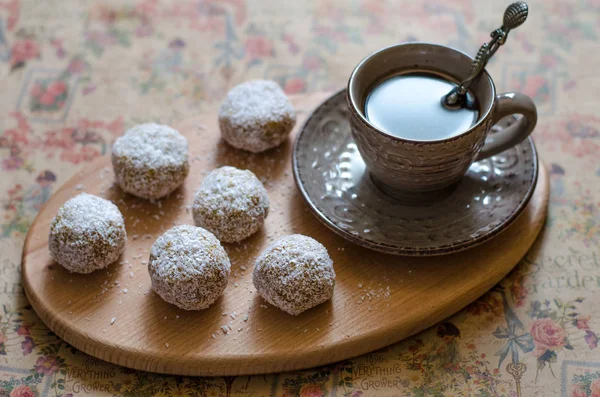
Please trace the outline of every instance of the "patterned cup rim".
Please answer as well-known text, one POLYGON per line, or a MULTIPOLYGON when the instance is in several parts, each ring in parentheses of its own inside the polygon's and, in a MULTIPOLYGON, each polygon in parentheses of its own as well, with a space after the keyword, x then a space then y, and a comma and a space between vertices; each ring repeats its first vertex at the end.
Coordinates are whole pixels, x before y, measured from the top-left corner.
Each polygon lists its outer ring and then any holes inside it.
POLYGON ((448 138, 425 140, 415 140, 399 137, 391 134, 377 127, 371 123, 359 109, 356 99, 352 93, 355 78, 365 64, 373 58, 398 47, 407 47, 412 46, 416 47, 423 46, 429 46, 451 51, 467 58, 472 62, 474 59, 464 52, 452 47, 432 43, 422 42, 411 42, 391 45, 380 49, 370 54, 360 61, 351 74, 346 88, 346 92, 349 111, 357 115, 361 122, 377 133, 400 143, 422 144, 445 143, 452 142, 462 138, 484 124, 489 117, 494 107, 496 99, 496 90, 494 82, 485 68, 482 72, 482 76, 489 84, 491 92, 491 96, 490 103, 485 112, 470 128, 458 134, 448 138))

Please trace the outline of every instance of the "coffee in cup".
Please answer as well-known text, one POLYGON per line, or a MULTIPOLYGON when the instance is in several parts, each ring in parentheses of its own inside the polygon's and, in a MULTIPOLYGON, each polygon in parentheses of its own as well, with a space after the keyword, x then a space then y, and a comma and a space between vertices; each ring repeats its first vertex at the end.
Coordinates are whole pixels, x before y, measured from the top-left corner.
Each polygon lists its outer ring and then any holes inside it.
MULTIPOLYGON (((400 71, 384 78, 375 84, 366 97, 364 113, 367 120, 377 128, 400 138, 417 141, 439 140, 453 137, 467 130, 477 122, 479 114, 478 108, 463 108, 452 110, 440 105, 440 99, 457 86, 457 82, 453 82, 431 72, 400 71)), ((469 91, 467 95, 474 95, 469 91)))

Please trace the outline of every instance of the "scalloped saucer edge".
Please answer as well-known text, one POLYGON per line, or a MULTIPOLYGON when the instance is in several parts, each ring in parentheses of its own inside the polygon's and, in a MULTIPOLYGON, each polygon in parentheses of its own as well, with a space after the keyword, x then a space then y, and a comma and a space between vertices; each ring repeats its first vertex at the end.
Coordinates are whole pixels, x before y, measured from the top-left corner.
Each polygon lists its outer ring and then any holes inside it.
MULTIPOLYGON (((389 254, 411 256, 430 256, 454 253, 477 246, 501 233, 519 216, 531 198, 537 182, 539 166, 537 152, 532 139, 528 138, 514 147, 492 158, 473 163, 466 175, 449 197, 429 205, 416 207, 400 203, 385 194, 373 184, 352 138, 347 117, 344 89, 329 97, 313 110, 298 133, 294 145, 292 157, 294 179, 302 196, 315 216, 331 230, 348 240, 364 247, 389 254)), ((494 133, 515 121, 514 117, 502 120, 490 133, 494 133)))

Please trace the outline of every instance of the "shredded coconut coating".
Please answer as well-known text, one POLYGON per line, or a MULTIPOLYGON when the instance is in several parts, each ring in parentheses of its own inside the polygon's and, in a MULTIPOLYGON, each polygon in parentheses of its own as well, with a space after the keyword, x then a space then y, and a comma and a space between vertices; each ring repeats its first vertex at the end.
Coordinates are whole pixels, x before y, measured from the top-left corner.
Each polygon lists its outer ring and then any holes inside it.
POLYGON ((286 140, 296 121, 296 113, 293 106, 283 91, 276 82, 269 80, 253 80, 238 85, 230 90, 221 105, 219 113, 219 124, 223 139, 233 147, 256 153, 264 151, 278 146, 286 140))
POLYGON ((117 181, 121 188, 126 192, 145 199, 158 199, 171 193, 183 183, 189 171, 188 150, 188 140, 176 130, 168 126, 152 123, 136 125, 115 141, 112 150, 112 162, 117 181))
POLYGON ((49 247, 50 255, 61 265, 71 272, 82 273, 89 273, 95 270, 101 269, 116 261, 124 251, 127 238, 123 216, 117 207, 111 202, 102 198, 86 193, 81 193, 63 204, 51 223, 49 237, 49 247))
POLYGON ((157 239, 151 249, 148 267, 153 290, 167 302, 175 305, 184 310, 198 310, 207 308, 216 301, 226 288, 230 271, 230 262, 227 254, 215 236, 205 229, 189 225, 181 225, 170 229, 157 239))
POLYGON ((195 225, 205 228, 215 234, 220 241, 230 243, 238 242, 252 235, 261 228, 268 214, 270 204, 267 192, 263 185, 251 171, 238 169, 230 166, 225 166, 214 170, 206 177, 196 195, 192 208, 195 225))
POLYGON ((335 280, 335 272, 333 268, 333 263, 325 247, 317 241, 304 235, 297 234, 284 237, 271 244, 259 257, 256 261, 253 273, 253 283, 260 295, 271 304, 292 315, 297 315, 306 310, 329 300, 333 295, 335 280))

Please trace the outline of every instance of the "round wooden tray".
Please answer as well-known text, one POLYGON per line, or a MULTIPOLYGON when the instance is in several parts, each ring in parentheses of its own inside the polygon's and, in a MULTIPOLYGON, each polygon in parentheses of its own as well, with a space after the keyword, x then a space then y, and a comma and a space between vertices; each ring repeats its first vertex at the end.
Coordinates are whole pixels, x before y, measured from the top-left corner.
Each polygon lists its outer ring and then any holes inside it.
MULTIPOLYGON (((129 196, 113 185, 114 180, 109 158, 103 158, 80 171, 49 199, 29 230, 23 250, 22 273, 25 291, 34 309, 49 328, 69 343, 92 356, 120 365, 146 371, 187 375, 236 375, 288 371, 326 364, 369 352, 404 339, 451 315, 486 292, 514 267, 533 243, 543 224, 548 202, 548 179, 546 169, 541 165, 536 191, 526 209, 507 230, 489 242, 462 253, 430 258, 407 258, 383 254, 353 245, 327 229, 308 210, 294 184, 290 156, 292 140, 280 148, 263 155, 252 155, 232 149, 219 140, 216 111, 175 126, 190 140, 191 172, 182 188, 160 203, 152 203, 129 196), (260 232, 238 245, 226 245, 232 264, 232 275, 224 296, 206 311, 186 312, 164 302, 152 291, 146 265, 150 246, 160 234, 176 224, 193 222, 189 208, 195 191, 208 171, 225 164, 251 169, 265 182, 273 207, 264 227, 260 232), (251 281, 254 258, 274 239, 290 233, 301 233, 314 237, 328 248, 338 275, 333 299, 296 317, 291 316, 267 304, 256 293, 251 281), (50 259, 48 248, 49 224, 61 205, 82 190, 114 200, 125 217, 129 240, 125 252, 118 263, 88 275, 71 274, 50 259)), ((299 112, 298 126, 302 125, 308 111, 325 99, 328 94, 312 94, 292 98, 299 112)))

